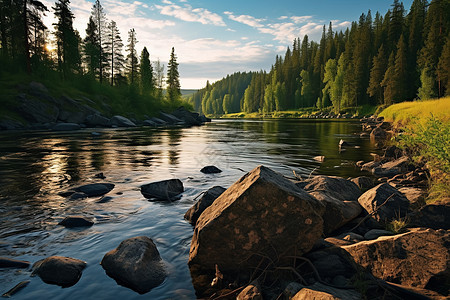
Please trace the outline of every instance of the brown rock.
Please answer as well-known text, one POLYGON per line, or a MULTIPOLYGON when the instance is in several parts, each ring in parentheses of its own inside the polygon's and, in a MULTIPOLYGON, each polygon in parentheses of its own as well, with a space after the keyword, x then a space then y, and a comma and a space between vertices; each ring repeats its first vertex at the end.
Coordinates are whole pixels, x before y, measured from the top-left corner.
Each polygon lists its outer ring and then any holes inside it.
POLYGON ((329 195, 333 197, 342 201, 356 201, 361 194, 361 192, 356 184, 350 181, 340 177, 332 176, 327 176, 319 175, 321 176, 316 176, 309 180, 307 184, 304 188, 305 191, 310 192, 316 191, 325 192, 329 195))
POLYGON ((311 286, 305 287, 300 290, 291 300, 309 300, 313 299, 322 300, 340 300, 338 299, 347 300, 358 300, 362 298, 360 294, 354 290, 350 289, 339 289, 332 287, 320 283, 316 283, 311 286))
POLYGON ((261 289, 259 284, 257 281, 253 281, 243 290, 239 293, 236 299, 237 300, 262 300, 263 298, 262 299, 261 289))
POLYGON ((450 230, 450 204, 429 204, 424 206, 417 212, 411 216, 410 221, 410 226, 423 227, 431 228, 436 229, 441 229, 450 230))
POLYGON ((365 176, 361 176, 356 178, 351 179, 351 181, 357 185, 360 189, 360 190, 364 192, 368 190, 369 189, 374 187, 374 181, 372 178, 365 176))
POLYGON ((33 274, 37 274, 44 282, 51 284, 55 284, 64 287, 68 287, 72 286, 77 283, 80 278, 82 274, 82 270, 86 267, 86 262, 76 259, 68 257, 52 256, 36 262, 33 266, 33 274))
POLYGON ((261 259, 257 254, 279 259, 281 255, 301 255, 311 249, 316 241, 321 237, 323 230, 323 221, 321 216, 325 207, 318 201, 283 176, 263 166, 259 166, 238 180, 208 207, 201 215, 197 222, 190 249, 189 264, 193 277, 200 272, 214 272, 216 263, 223 274, 240 272, 244 273, 257 266, 261 259))
POLYGON ((222 187, 218 186, 214 186, 206 191, 200 199, 185 213, 184 218, 192 224, 195 225, 198 219, 202 212, 214 202, 226 189, 222 187))
POLYGON ((411 187, 405 187, 397 189, 409 200, 409 202, 412 204, 419 204, 425 201, 426 193, 423 189, 411 187))
POLYGON ((409 202, 406 197, 401 194, 400 192, 390 185, 386 183, 382 183, 364 193, 358 200, 359 203, 369 214, 377 211, 372 217, 379 221, 387 223, 394 219, 405 216, 409 208, 409 202))
POLYGON ((448 284, 450 279, 449 267, 450 255, 448 246, 450 242, 450 232, 442 230, 422 229, 418 228, 406 233, 393 236, 388 236, 380 237, 376 240, 366 241, 351 245, 341 247, 351 255, 353 259, 357 264, 370 271, 374 276, 384 280, 408 286, 430 289, 441 293, 447 296, 449 286, 448 284))
POLYGON ((120 284, 130 288, 141 294, 146 293, 163 282, 166 276, 166 272, 162 261, 156 246, 151 239, 145 236, 139 236, 122 241, 118 247, 105 254, 101 262, 102 267, 105 269, 106 273, 120 284))

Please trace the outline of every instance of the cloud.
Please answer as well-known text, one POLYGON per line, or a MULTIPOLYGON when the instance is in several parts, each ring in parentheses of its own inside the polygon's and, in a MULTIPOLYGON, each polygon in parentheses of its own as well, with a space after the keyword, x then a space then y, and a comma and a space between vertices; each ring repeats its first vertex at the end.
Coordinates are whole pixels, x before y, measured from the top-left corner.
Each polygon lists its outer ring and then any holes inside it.
POLYGON ((314 17, 310 16, 292 16, 291 19, 294 23, 298 24, 305 23, 312 19, 314 17))
POLYGON ((198 22, 205 25, 209 24, 217 26, 226 26, 221 16, 206 9, 202 8, 194 8, 188 4, 185 4, 182 6, 175 4, 167 0, 163 0, 164 5, 154 5, 159 10, 161 14, 174 17, 181 20, 188 22, 198 22))
POLYGON ((263 21, 264 23, 265 19, 258 19, 254 17, 249 15, 245 15, 235 16, 232 12, 226 11, 225 14, 228 15, 229 19, 233 20, 240 23, 256 28, 260 28, 264 26, 262 23, 263 21))

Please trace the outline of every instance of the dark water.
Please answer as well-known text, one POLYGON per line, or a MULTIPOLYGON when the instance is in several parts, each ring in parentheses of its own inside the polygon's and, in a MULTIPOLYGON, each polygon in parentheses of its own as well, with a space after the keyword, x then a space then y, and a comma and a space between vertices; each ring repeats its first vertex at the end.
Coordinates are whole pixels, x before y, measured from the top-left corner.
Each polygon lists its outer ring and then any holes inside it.
POLYGON ((68 289, 43 283, 38 277, 29 278, 30 270, 0 269, 0 292, 4 293, 20 281, 30 279, 32 283, 13 297, 19 299, 195 299, 187 263, 193 229, 183 218, 184 213, 194 202, 194 198, 201 192, 215 185, 229 186, 244 174, 241 170, 249 171, 258 165, 263 164, 287 176, 293 177, 293 170, 303 178, 312 173, 353 177, 360 175, 353 165, 356 160, 369 160, 372 147, 367 139, 362 139, 356 134, 360 129, 359 123, 346 121, 271 120, 266 121, 216 121, 201 127, 178 129, 97 130, 101 136, 92 135, 92 130, 69 133, 48 133, 4 132, 0 134, 0 255, 33 262, 52 255, 68 256, 84 260, 88 264, 79 282, 68 289), (104 254, 118 245, 123 239, 146 234, 154 240, 170 274, 163 284, 143 296, 129 289, 118 285, 107 275, 99 264, 104 254), (140 193, 139 186, 145 183, 172 178, 181 178, 186 190, 180 201, 169 203, 148 202, 140 193), (77 185, 102 181, 93 176, 101 171, 108 177, 104 181, 113 183, 117 186, 108 194, 114 198, 107 203, 98 203, 99 198, 73 201, 60 197, 58 193, 77 185), (91 215, 97 223, 88 229, 67 229, 56 224, 65 216, 71 214, 91 215), (202 167, 211 164, 218 166, 224 173, 205 175, 199 172, 202 167), (338 144, 341 138, 359 147, 339 153, 338 144), (322 164, 312 158, 324 154, 325 160, 322 164))

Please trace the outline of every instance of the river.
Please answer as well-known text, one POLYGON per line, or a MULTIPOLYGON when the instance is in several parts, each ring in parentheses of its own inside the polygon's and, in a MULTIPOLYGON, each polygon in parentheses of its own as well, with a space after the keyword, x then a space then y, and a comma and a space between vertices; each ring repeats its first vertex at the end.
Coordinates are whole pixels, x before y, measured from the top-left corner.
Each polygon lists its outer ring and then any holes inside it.
POLYGON ((215 185, 227 187, 260 163, 292 178, 294 173, 304 178, 316 174, 356 177, 363 174, 353 166, 357 160, 372 160, 370 153, 375 151, 367 138, 359 138, 360 126, 359 122, 344 120, 215 120, 201 127, 162 129, 87 129, 75 132, 0 132, 0 255, 32 262, 53 255, 67 256, 87 261, 87 266, 79 282, 68 289, 46 284, 37 277, 30 278, 30 270, 0 269, 0 292, 4 293, 22 280, 32 280, 27 287, 15 295, 14 299, 196 299, 187 263, 193 227, 182 218, 199 193, 215 185), (143 235, 153 238, 170 274, 163 284, 143 296, 129 289, 118 285, 107 275, 99 264, 105 253, 117 247, 123 239, 143 235), (173 202, 150 202, 141 195, 139 187, 144 183, 177 177, 184 183, 185 191, 180 200, 173 202), (99 198, 71 201, 57 194, 72 187, 93 182, 109 182, 117 185, 108 195, 114 198, 108 202, 98 203, 99 198), (96 224, 90 228, 66 229, 57 223, 70 214, 82 214, 94 217, 96 224), (215 165, 224 171, 219 174, 204 175, 198 170, 207 165, 215 165), (339 153, 338 144, 343 139, 356 146, 339 153), (103 181, 94 176, 101 172, 107 177, 103 181), (313 158, 322 155, 326 157, 322 163, 313 158))

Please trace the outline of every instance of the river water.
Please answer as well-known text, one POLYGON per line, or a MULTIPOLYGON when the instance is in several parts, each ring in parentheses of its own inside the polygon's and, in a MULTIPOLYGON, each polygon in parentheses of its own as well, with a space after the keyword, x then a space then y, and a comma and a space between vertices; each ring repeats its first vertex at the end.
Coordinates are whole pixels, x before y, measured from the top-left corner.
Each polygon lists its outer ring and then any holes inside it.
POLYGON ((370 160, 374 150, 368 139, 359 138, 360 126, 359 122, 339 120, 266 120, 262 121, 240 120, 218 120, 200 127, 163 129, 101 129, 62 133, 36 132, 0 132, 0 255, 33 262, 52 255, 68 256, 86 261, 87 265, 78 284, 68 288, 45 284, 39 277, 30 277, 30 270, 0 269, 0 292, 4 293, 22 280, 32 280, 27 287, 15 295, 14 299, 196 299, 187 263, 193 227, 182 219, 186 210, 195 203, 194 198, 203 191, 215 185, 227 187, 258 165, 262 164, 292 178, 294 173, 305 178, 314 173, 346 177, 363 175, 353 166, 357 160, 370 160), (170 274, 163 284, 143 296, 129 289, 118 285, 107 275, 99 264, 105 253, 117 247, 122 240, 143 234, 153 239, 170 274), (140 186, 145 183, 178 177, 186 187, 181 199, 172 203, 147 201, 140 193, 140 186), (57 194, 72 187, 94 182, 109 182, 117 185, 108 195, 114 198, 101 204, 99 197, 72 201, 57 194), (67 229, 57 224, 66 216, 72 214, 90 215, 96 220, 91 228, 67 229), (206 165, 215 165, 224 171, 219 174, 204 175, 199 170, 206 165), (339 153, 338 144, 341 138, 356 146, 339 153), (320 155, 326 156, 322 163, 313 158, 320 155), (95 177, 100 171, 107 177, 103 180, 95 177))

